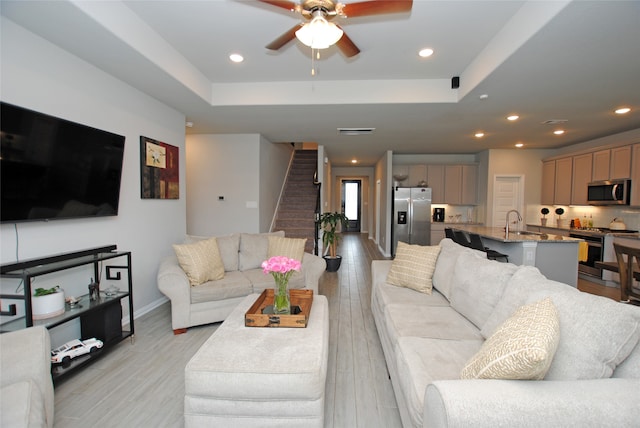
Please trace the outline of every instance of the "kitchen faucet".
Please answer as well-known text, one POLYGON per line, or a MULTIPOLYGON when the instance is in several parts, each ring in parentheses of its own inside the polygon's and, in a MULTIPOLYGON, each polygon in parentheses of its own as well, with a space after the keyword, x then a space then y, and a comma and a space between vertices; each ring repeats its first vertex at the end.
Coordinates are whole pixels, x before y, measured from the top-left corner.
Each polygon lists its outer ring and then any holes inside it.
POLYGON ((517 214, 518 224, 519 226, 519 222, 522 221, 522 218, 520 214, 517 210, 513 209, 509 211, 508 211, 506 215, 506 219, 505 236, 506 237, 508 238, 509 230, 509 217, 511 213, 515 213, 517 214))

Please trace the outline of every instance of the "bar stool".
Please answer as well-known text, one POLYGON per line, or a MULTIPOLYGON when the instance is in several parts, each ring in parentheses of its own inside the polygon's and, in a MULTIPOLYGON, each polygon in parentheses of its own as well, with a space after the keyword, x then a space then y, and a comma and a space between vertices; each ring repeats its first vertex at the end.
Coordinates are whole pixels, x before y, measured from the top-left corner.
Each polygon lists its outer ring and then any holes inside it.
POLYGON ((500 253, 487 247, 485 247, 480 236, 474 233, 469 233, 470 247, 477 250, 483 251, 487 254, 487 258, 491 260, 502 260, 508 263, 508 255, 506 254, 500 253))
POLYGON ((455 237, 452 229, 450 228, 446 228, 444 229, 445 233, 445 237, 455 241, 455 237))
POLYGON ((613 244, 618 264, 620 280, 621 301, 636 304, 640 304, 640 289, 633 287, 634 277, 634 272, 640 272, 640 248, 635 248, 622 245, 614 242, 613 244))

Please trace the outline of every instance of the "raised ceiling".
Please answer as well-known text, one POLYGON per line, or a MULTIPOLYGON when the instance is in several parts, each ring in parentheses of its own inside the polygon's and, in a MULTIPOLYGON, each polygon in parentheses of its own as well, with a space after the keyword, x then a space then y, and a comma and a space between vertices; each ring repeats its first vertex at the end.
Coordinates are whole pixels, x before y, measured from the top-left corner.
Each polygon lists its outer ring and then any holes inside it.
POLYGON ((387 149, 397 153, 475 153, 489 148, 512 149, 517 142, 523 142, 523 149, 560 147, 640 127, 640 1, 414 1, 412 12, 338 21, 362 52, 347 59, 334 47, 322 51, 313 77, 311 50, 295 40, 275 53, 264 47, 299 21, 299 15, 255 1, 216 0, 212 1, 1 1, 0 10, 3 16, 180 111, 194 124, 186 133, 260 133, 272 142, 316 142, 324 146, 335 166, 347 165, 354 158, 362 165, 373 165, 387 149), (340 136, 336 128, 376 128, 370 135, 340 136), (557 128, 542 122, 555 119, 567 120, 562 137, 551 134, 557 128), (622 105, 633 108, 630 114, 618 117, 612 110, 622 105), (419 58, 417 52, 427 46, 436 51, 430 58, 419 58), (239 65, 228 60, 231 53, 240 53, 246 59, 239 65), (512 124, 504 117, 517 112, 521 118, 512 124), (460 87, 452 90, 451 77, 460 76, 460 87), (482 140, 473 136, 477 130, 485 131, 482 140))

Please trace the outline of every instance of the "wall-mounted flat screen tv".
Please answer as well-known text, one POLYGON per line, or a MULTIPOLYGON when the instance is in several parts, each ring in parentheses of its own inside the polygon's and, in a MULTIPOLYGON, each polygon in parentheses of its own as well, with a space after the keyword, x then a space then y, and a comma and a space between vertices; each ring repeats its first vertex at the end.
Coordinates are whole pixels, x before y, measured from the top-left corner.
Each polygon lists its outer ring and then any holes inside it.
POLYGON ((109 216, 115 216, 118 212, 125 137, 6 103, 0 102, 0 123, 1 129, 0 146, 1 223, 109 216))

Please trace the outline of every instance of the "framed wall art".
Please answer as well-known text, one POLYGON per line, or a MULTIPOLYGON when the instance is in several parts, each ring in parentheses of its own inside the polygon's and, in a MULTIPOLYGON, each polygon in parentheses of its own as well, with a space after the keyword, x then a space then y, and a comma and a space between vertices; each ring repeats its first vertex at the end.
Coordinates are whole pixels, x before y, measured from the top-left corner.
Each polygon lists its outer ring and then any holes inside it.
POLYGON ((179 199, 179 148, 147 137, 141 136, 140 141, 141 177, 141 199, 179 199))

